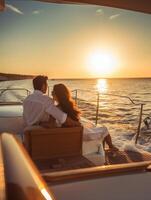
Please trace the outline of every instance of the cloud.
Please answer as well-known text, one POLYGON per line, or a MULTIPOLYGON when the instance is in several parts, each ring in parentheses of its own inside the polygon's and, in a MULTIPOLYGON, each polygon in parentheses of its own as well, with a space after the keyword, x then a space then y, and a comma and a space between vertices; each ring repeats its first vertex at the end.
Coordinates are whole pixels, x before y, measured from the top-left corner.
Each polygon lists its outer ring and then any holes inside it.
POLYGON ((111 20, 115 19, 121 15, 119 14, 114 14, 116 15, 112 15, 108 18, 111 20))
POLYGON ((31 13, 35 15, 36 15, 40 13, 40 11, 39 10, 35 10, 31 13))
POLYGON ((6 4, 6 8, 16 13, 23 15, 24 13, 20 10, 14 6, 9 4, 6 4))
POLYGON ((104 14, 104 11, 101 9, 97 9, 96 11, 96 15, 99 16, 104 14))

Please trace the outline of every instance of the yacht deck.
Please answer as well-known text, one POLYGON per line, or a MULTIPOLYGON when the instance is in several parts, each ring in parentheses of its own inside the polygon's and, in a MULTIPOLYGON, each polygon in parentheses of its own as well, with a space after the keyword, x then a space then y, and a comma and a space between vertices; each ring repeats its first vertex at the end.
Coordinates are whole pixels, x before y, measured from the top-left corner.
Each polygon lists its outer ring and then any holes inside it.
MULTIPOLYGON (((96 166, 100 166, 101 160, 101 155, 97 154, 98 153, 94 153, 92 154, 91 154, 83 156, 72 156, 59 158, 35 160, 34 162, 38 168, 41 172, 51 172, 69 170, 78 169, 95 167, 96 166)), ((106 165, 123 164, 139 162, 146 161, 150 161, 151 163, 151 154, 147 153, 148 152, 143 153, 127 151, 119 151, 115 153, 109 152, 111 151, 106 151, 106 165)))

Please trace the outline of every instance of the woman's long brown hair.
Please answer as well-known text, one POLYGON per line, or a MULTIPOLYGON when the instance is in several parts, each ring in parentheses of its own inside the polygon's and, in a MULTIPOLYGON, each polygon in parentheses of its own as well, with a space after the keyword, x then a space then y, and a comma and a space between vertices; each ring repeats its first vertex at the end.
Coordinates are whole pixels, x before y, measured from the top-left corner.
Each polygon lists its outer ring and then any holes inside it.
POLYGON ((72 118, 71 119, 78 121, 79 121, 80 113, 80 112, 75 103, 68 88, 63 84, 56 84, 55 86, 54 84, 52 95, 55 95, 57 98, 59 108, 64 112, 67 113, 68 116, 72 118))

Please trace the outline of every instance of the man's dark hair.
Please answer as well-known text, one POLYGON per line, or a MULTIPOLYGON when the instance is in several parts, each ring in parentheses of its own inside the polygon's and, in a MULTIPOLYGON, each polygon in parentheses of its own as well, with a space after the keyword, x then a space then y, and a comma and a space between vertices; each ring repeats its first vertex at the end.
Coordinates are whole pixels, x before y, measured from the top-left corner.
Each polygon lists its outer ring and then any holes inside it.
POLYGON ((33 80, 33 86, 35 90, 41 90, 43 85, 43 84, 47 84, 48 77, 47 76, 43 76, 39 75, 40 76, 36 76, 33 80))

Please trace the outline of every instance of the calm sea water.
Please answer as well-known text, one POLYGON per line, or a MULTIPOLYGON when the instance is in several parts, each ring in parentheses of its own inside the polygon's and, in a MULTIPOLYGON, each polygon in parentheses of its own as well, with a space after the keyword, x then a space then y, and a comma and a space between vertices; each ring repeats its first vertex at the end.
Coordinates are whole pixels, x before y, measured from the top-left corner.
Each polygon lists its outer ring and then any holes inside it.
MULTIPOLYGON (((64 83, 72 91, 73 97, 77 96, 77 103, 82 112, 82 115, 95 123, 96 119, 97 105, 98 107, 98 117, 97 122, 99 126, 103 125, 107 126, 109 130, 112 135, 114 142, 119 146, 121 146, 121 140, 123 144, 132 139, 137 130, 139 118, 140 108, 140 103, 144 103, 143 114, 143 120, 147 115, 151 114, 151 79, 90 79, 88 80, 49 80, 49 92, 51 95, 51 91, 54 84, 60 83, 64 83), (130 97, 138 105, 134 105, 127 97, 130 97), (98 97, 99 99, 99 103, 97 103, 98 97), (77 94, 75 91, 72 90, 77 90, 77 94), (99 97, 97 96, 99 92, 99 97)), ((15 81, 0 82, 0 89, 5 88, 25 88, 32 91, 32 80, 21 80, 15 81)), ((15 91, 12 90, 0 96, 0 101, 20 101, 24 99, 26 95, 26 91, 15 91)), ((142 136, 139 141, 140 145, 147 151, 151 151, 150 139, 149 136, 142 136)))

